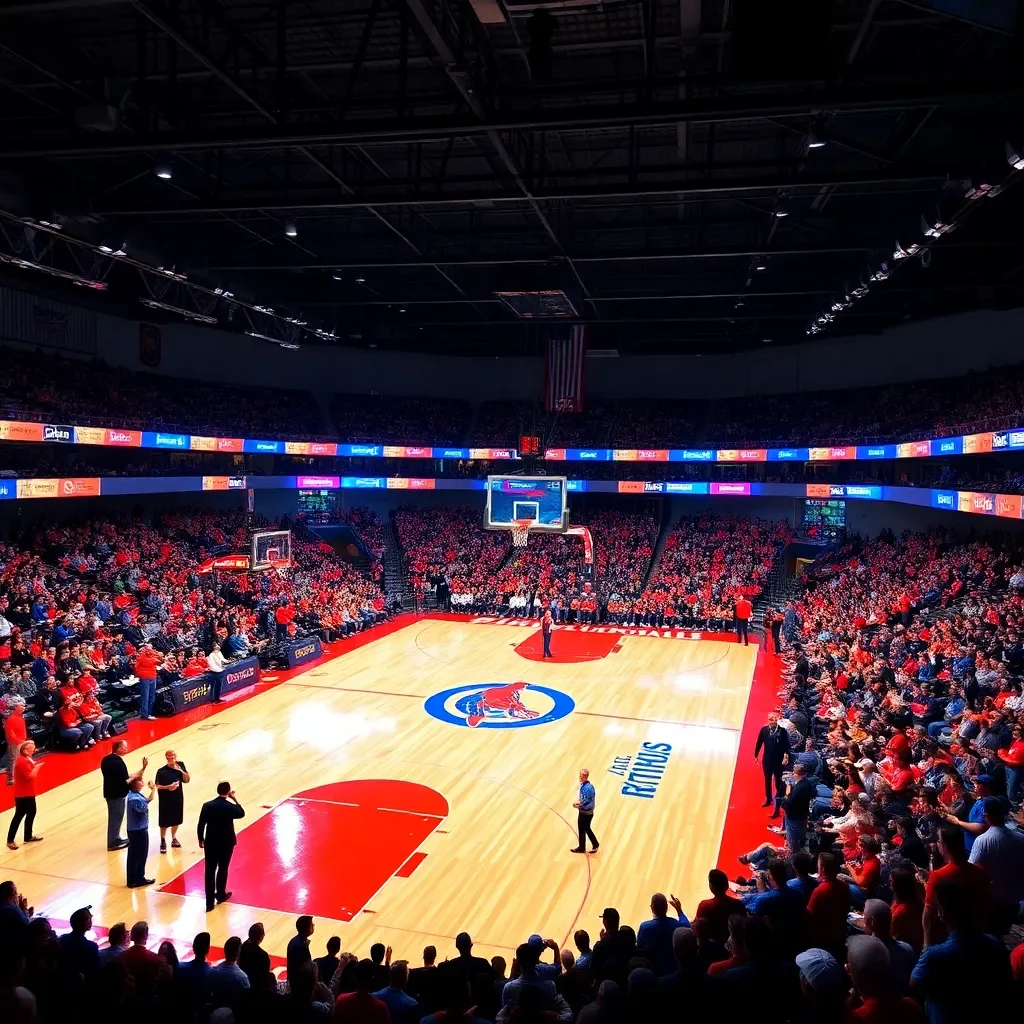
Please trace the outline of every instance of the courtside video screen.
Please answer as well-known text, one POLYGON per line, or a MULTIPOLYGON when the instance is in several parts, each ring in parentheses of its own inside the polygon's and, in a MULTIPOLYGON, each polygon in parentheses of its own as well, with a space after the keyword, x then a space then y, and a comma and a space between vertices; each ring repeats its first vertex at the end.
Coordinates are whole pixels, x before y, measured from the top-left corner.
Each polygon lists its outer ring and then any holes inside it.
POLYGON ((563 533, 566 525, 566 477, 531 477, 496 475, 488 477, 485 526, 490 529, 508 529, 518 520, 533 519, 533 530, 563 533))

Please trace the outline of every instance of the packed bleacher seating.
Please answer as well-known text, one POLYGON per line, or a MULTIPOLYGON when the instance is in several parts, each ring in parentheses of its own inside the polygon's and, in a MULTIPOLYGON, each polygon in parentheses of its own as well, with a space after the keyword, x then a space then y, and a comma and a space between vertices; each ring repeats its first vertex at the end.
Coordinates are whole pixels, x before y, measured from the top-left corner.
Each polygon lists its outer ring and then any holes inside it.
POLYGON ((811 442, 834 444, 894 442, 1016 427, 1024 404, 1024 366, 1011 366, 958 377, 866 388, 728 399, 715 403, 706 436, 711 443, 739 446, 782 446, 811 442))
POLYGON ((376 563, 380 563, 383 559, 386 544, 384 526, 379 516, 374 510, 360 506, 353 506, 344 511, 342 518, 366 544, 369 554, 376 563))
POLYGON ((246 387, 201 382, 111 368, 98 361, 72 360, 49 354, 4 348, 0 362, 0 417, 7 419, 176 431, 227 436, 319 438, 325 434, 323 419, 311 393, 274 388, 246 387))
POLYGON ((334 397, 331 408, 339 438, 345 441, 359 443, 392 442, 396 444, 454 446, 461 445, 469 420, 470 408, 467 402, 443 399, 371 395, 338 394, 334 397))
POLYGON ((96 519, 29 529, 17 542, 0 544, 0 687, 5 715, 21 700, 29 733, 40 744, 84 748, 109 734, 110 724, 138 711, 144 719, 167 710, 160 693, 163 687, 253 653, 268 658, 292 638, 316 634, 329 641, 358 632, 385 619, 388 609, 374 573, 365 576, 313 535, 297 526, 293 539, 291 569, 234 574, 215 585, 213 577, 200 575, 196 568, 213 553, 249 550, 249 524, 244 513, 174 510, 149 521, 139 518, 96 519), (153 679, 152 690, 139 682, 153 679))
POLYGON ((0 363, 0 417, 61 423, 96 424, 230 436, 320 439, 417 445, 461 446, 472 420, 471 444, 484 447, 516 447, 522 435, 537 435, 546 447, 681 447, 697 445, 743 447, 891 442, 1018 427, 1024 400, 1024 366, 1008 366, 952 378, 855 389, 754 396, 711 401, 644 399, 589 403, 580 414, 547 413, 532 401, 487 401, 480 405, 474 421, 470 403, 453 399, 337 394, 331 403, 332 426, 328 429, 312 393, 208 383, 111 368, 102 363, 5 348, 0 363))
POLYGON ((430 587, 444 579, 439 603, 456 611, 481 611, 491 600, 493 575, 509 553, 510 539, 508 533, 485 531, 482 527, 480 508, 431 506, 422 507, 402 506, 394 514, 394 523, 405 558, 410 582, 417 597, 422 598, 430 587))
POLYGON ((733 621, 733 602, 740 594, 752 598, 758 596, 783 547, 794 535, 786 520, 772 521, 706 513, 695 516, 684 516, 675 525, 666 539, 660 559, 639 601, 617 613, 629 622, 722 628, 733 621))

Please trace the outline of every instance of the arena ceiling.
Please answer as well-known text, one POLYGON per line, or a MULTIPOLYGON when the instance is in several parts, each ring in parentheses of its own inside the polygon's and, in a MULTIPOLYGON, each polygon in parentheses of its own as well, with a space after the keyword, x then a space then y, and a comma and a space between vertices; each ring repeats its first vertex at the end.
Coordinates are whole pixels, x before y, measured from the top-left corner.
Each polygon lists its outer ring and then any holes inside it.
POLYGON ((142 297, 275 338, 500 355, 534 349, 542 332, 514 314, 496 292, 563 289, 598 349, 713 352, 876 331, 903 320, 1020 301, 1022 194, 1006 152, 1024 153, 1022 47, 1011 31, 939 13, 939 8, 971 10, 970 0, 800 0, 772 5, 772 23, 750 22, 751 0, 624 0, 620 2, 505 0, 41 0, 0 6, 0 244, 5 278, 82 296, 54 276, 32 275, 31 262, 109 286, 92 301, 135 317, 178 314, 138 304, 142 297), (896 242, 926 250, 895 261, 896 242))

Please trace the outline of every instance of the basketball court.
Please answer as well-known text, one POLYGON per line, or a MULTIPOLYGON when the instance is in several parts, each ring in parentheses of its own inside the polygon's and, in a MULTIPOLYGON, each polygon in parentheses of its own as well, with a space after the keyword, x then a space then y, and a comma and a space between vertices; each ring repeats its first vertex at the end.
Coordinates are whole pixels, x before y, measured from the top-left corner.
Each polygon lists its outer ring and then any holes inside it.
POLYGON ((469 930, 481 955, 505 954, 534 931, 564 941, 579 926, 597 936, 602 908, 616 905, 626 921, 644 920, 651 891, 673 892, 690 911, 706 893, 706 872, 717 858, 757 650, 728 642, 557 629, 552 643, 557 662, 537 660, 538 628, 445 618, 416 619, 301 674, 234 696, 230 703, 130 752, 130 770, 149 755, 148 780, 172 747, 191 773, 180 849, 159 855, 154 803, 148 872, 158 883, 146 889, 125 889, 124 854, 104 850, 105 810, 95 769, 40 795, 37 829, 46 842, 0 853, 0 876, 13 878, 39 911, 65 922, 75 908, 91 903, 97 926, 148 919, 153 937, 171 938, 184 949, 199 930, 210 930, 216 947, 258 919, 266 925, 268 952, 283 956, 298 913, 316 915, 315 952, 331 933, 341 935, 343 948, 365 952, 371 941, 384 941, 414 962, 428 942, 450 956, 458 931, 469 930), (206 915, 195 823, 200 806, 227 777, 246 811, 231 871, 232 900, 206 915), (599 794, 594 827, 602 845, 597 855, 574 856, 576 774, 587 766, 599 794))

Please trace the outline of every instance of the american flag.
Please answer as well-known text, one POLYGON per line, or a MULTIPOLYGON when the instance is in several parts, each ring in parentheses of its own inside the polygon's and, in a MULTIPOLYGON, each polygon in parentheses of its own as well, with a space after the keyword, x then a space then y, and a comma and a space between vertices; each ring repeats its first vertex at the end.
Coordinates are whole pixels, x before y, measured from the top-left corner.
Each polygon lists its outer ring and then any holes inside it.
POLYGON ((584 362, 586 351, 586 326, 574 325, 567 337, 562 332, 549 334, 545 375, 544 401, 547 412, 582 412, 584 392, 584 362))

